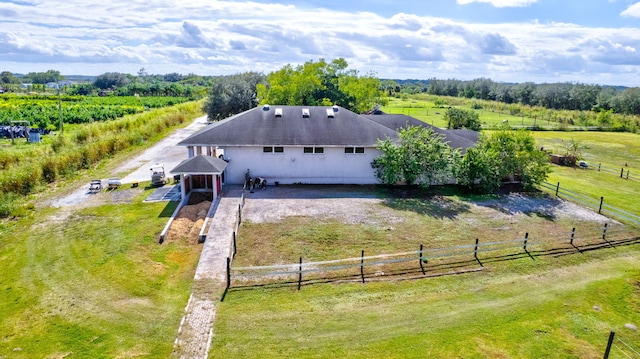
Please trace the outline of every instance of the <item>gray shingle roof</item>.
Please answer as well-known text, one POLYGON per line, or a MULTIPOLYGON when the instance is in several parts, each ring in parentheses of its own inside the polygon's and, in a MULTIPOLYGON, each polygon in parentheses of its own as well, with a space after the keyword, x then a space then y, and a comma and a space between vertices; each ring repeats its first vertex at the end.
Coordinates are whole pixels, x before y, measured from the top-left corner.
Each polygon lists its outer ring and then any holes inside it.
POLYGON ((436 134, 440 134, 444 136, 444 141, 448 143, 449 146, 455 149, 460 149, 461 153, 465 153, 467 148, 473 147, 478 140, 478 133, 470 130, 446 130, 436 127, 412 117, 400 114, 374 114, 372 115, 365 115, 363 116, 377 123, 394 130, 394 131, 398 131, 409 126, 420 126, 432 129, 436 134))
POLYGON ((173 174, 219 174, 223 172, 228 163, 221 159, 215 157, 202 155, 197 155, 193 157, 185 160, 178 164, 175 168, 169 172, 173 174))
POLYGON ((329 146, 375 146, 378 139, 392 138, 397 140, 397 132, 390 128, 379 124, 365 117, 340 107, 335 108, 319 106, 272 106, 267 109, 261 106, 244 112, 218 122, 213 123, 177 144, 183 146, 312 146, 316 145, 329 146), (309 118, 303 118, 303 109, 309 109, 309 118), (276 117, 276 109, 281 109, 283 115, 276 117), (329 118, 327 110, 331 112, 334 116, 329 118))

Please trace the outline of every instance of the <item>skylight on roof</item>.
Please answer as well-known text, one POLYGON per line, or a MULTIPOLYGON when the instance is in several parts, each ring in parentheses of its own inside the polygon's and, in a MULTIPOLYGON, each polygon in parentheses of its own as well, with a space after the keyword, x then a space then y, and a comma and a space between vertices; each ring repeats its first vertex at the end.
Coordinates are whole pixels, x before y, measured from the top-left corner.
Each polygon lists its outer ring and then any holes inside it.
POLYGON ((332 109, 326 109, 326 111, 327 117, 332 118, 336 117, 335 116, 334 110, 332 109))
POLYGON ((308 108, 303 108, 302 110, 302 114, 303 118, 309 118, 310 116, 310 112, 308 108))
POLYGON ((283 109, 281 108, 275 108, 275 117, 282 117, 283 113, 283 109))

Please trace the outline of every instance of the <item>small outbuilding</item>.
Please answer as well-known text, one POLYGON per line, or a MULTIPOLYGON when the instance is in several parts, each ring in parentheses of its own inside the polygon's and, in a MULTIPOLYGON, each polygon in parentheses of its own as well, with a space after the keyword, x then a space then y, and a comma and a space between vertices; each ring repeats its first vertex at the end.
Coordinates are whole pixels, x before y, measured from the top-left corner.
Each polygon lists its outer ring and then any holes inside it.
POLYGON ((223 173, 227 167, 227 162, 219 158, 200 154, 183 161, 169 172, 180 176, 181 188, 181 192, 183 200, 187 198, 187 194, 191 192, 211 192, 212 196, 212 202, 216 200, 220 193, 223 182, 223 173))

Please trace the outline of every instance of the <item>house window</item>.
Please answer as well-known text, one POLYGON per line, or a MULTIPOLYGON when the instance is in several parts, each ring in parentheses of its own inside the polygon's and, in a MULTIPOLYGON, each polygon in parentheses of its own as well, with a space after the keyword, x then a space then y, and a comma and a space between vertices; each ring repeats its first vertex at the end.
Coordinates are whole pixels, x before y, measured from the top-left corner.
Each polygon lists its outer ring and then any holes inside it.
POLYGON ((353 153, 360 154, 364 154, 364 147, 345 147, 345 154, 355 154, 353 153))
POLYGON ((308 154, 323 154, 324 152, 324 148, 322 147, 304 147, 303 149, 303 153, 308 154))
POLYGON ((279 146, 273 147, 269 146, 267 147, 263 147, 263 153, 282 153, 284 152, 284 148, 279 146))

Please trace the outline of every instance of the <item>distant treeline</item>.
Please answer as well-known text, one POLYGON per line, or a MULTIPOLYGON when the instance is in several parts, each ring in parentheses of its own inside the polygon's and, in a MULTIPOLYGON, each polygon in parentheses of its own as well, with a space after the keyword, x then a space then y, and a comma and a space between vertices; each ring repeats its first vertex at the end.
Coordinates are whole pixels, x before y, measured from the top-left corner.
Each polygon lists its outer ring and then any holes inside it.
POLYGON ((489 79, 481 78, 468 81, 453 79, 442 80, 433 78, 428 80, 382 80, 383 89, 390 95, 399 95, 403 93, 426 93, 434 95, 470 98, 501 102, 509 104, 516 103, 532 106, 541 106, 546 108, 559 110, 604 111, 612 110, 616 113, 623 114, 640 114, 640 87, 629 88, 577 83, 549 83, 537 84, 532 82, 518 83, 511 83, 495 82, 489 79))

